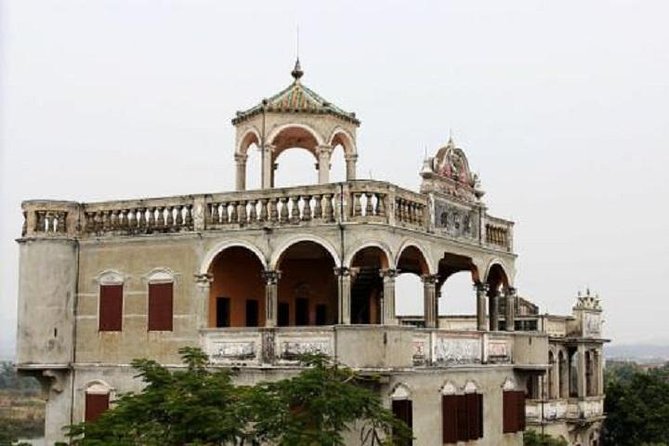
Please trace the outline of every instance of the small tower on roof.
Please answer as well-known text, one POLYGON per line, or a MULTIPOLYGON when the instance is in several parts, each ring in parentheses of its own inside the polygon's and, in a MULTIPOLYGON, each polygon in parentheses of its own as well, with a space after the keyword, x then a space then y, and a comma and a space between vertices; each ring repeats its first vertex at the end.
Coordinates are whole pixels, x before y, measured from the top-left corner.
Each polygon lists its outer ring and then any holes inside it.
POLYGON ((346 164, 346 179, 351 180, 356 178, 357 149, 356 142, 356 131, 360 124, 354 113, 346 112, 320 96, 302 84, 301 80, 304 74, 298 57, 291 73, 293 80, 289 86, 273 96, 246 110, 238 112, 232 122, 236 129, 235 157, 236 167, 236 190, 246 190, 246 163, 248 149, 254 145, 261 149, 262 169, 261 176, 263 189, 274 187, 274 171, 278 165, 277 160, 284 151, 295 148, 307 150, 315 157, 319 184, 329 183, 330 161, 333 150, 341 147, 344 152, 346 164))

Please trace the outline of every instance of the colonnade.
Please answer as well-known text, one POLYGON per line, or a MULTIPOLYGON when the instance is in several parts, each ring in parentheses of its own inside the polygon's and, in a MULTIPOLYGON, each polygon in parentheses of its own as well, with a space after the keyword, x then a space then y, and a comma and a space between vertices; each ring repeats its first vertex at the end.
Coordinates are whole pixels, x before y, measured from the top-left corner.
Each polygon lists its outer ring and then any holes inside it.
MULTIPOLYGON (((477 331, 499 331, 499 318, 498 303, 502 293, 495 291, 490 291, 487 285, 480 283, 475 284, 477 304, 477 331), (486 302, 487 296, 490 300, 490 316, 488 321, 486 302)), ((351 296, 352 284, 358 271, 356 267, 336 267, 333 272, 337 276, 338 284, 338 324, 351 324, 351 296)), ((399 273, 397 269, 387 268, 379 270, 383 285, 383 292, 381 300, 381 318, 380 323, 384 325, 398 325, 398 319, 395 312, 395 283, 399 273)), ((426 328, 438 328, 438 292, 439 278, 438 274, 424 274, 420 276, 423 284, 424 316, 424 323, 426 328)), ((265 286, 265 327, 277 327, 278 287, 282 272, 278 270, 265 270, 262 275, 265 286)), ((198 292, 203 302, 200 325, 206 327, 207 302, 209 295, 209 286, 213 279, 211 274, 201 274, 196 277, 198 292)), ((514 331, 516 291, 510 287, 503 296, 506 300, 506 331, 514 331)))
MULTIPOLYGON (((261 156, 261 187, 265 189, 274 188, 274 173, 278 166, 276 162, 276 146, 272 144, 266 144, 260 148, 261 156)), ((330 183, 331 158, 335 147, 331 145, 317 145, 313 151, 309 150, 317 159, 316 167, 318 171, 318 184, 326 184, 330 183)), ((246 175, 248 155, 245 153, 236 153, 234 157, 236 168, 236 190, 241 191, 246 190, 246 175)), ((346 173, 346 181, 356 180, 356 167, 358 156, 357 154, 345 153, 346 173)))

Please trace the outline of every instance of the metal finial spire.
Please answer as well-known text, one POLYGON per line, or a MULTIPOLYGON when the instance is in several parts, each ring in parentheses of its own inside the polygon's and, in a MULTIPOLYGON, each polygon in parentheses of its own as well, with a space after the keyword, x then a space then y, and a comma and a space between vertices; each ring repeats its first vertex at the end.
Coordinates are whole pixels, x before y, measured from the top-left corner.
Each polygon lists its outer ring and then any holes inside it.
POLYGON ((296 60, 294 68, 291 73, 292 77, 297 81, 302 77, 304 73, 301 67, 299 59, 299 26, 298 24, 296 31, 296 60))
POLYGON ((297 81, 302 77, 304 73, 301 67, 299 59, 297 57, 294 68, 291 73, 292 77, 297 81))

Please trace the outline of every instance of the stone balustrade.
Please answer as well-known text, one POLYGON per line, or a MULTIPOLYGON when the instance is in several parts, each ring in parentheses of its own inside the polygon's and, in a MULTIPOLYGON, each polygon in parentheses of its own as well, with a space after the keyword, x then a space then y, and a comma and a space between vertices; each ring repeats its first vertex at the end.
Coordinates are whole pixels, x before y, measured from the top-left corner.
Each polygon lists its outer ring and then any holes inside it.
POLYGON ((485 236, 484 240, 486 245, 493 247, 501 248, 511 252, 513 249, 513 222, 486 215, 484 221, 484 232, 485 236))
MULTIPOLYGON (((342 183, 214 194, 204 194, 148 199, 85 203, 42 200, 36 201, 25 201, 22 205, 24 217, 23 237, 67 237, 74 238, 124 236, 215 230, 231 230, 250 227, 273 227, 282 226, 374 223, 417 230, 429 233, 435 233, 430 196, 399 188, 387 182, 368 180, 356 180, 342 183)), ((485 216, 486 237, 482 239, 462 238, 465 243, 484 244, 495 249, 512 251, 512 222, 485 216)))
POLYGON ((301 354, 318 352, 333 357, 346 364, 357 367, 427 367, 462 366, 480 364, 514 363, 515 338, 513 334, 426 329, 402 326, 358 325, 258 328, 215 328, 200 330, 201 346, 215 364, 240 366, 283 365, 295 364, 301 354), (354 336, 357 342, 349 342, 354 336), (387 356, 382 352, 388 348, 387 356))
POLYGON ((572 420, 580 420, 600 417, 604 415, 604 396, 598 396, 581 399, 562 399, 540 400, 534 399, 526 400, 526 416, 528 421, 532 423, 541 423, 543 417, 543 421, 572 420))

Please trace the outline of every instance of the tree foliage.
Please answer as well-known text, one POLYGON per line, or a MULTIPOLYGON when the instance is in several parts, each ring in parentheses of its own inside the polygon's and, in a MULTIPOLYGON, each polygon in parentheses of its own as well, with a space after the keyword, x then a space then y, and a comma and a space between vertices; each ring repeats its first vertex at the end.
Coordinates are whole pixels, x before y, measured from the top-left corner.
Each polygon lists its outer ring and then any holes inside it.
POLYGON ((669 365, 645 372, 638 367, 630 365, 607 371, 605 409, 607 416, 604 428, 604 438, 605 444, 614 444, 620 446, 659 445, 669 445, 669 439, 669 376, 669 365))
POLYGON ((541 434, 536 432, 532 430, 526 430, 523 436, 523 446, 566 446, 568 445, 567 441, 561 438, 559 439, 554 438, 546 434, 541 434))
POLYGON ((78 446, 95 446, 107 444, 160 446, 181 445, 204 446, 229 444, 250 445, 267 442, 279 445, 344 445, 344 435, 356 426, 361 432, 360 445, 377 445, 390 444, 390 438, 401 441, 411 438, 410 430, 382 405, 378 393, 374 391, 375 380, 365 378, 349 368, 330 362, 325 356, 311 356, 303 358, 304 369, 291 378, 249 386, 234 386, 232 373, 229 369, 207 368, 208 358, 201 350, 194 348, 180 349, 185 368, 171 371, 154 361, 144 359, 132 361, 146 385, 142 392, 121 395, 114 407, 103 414, 97 421, 68 426, 68 434, 78 446))

